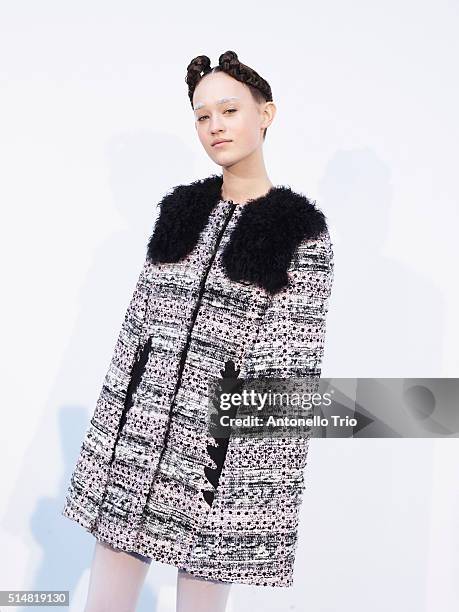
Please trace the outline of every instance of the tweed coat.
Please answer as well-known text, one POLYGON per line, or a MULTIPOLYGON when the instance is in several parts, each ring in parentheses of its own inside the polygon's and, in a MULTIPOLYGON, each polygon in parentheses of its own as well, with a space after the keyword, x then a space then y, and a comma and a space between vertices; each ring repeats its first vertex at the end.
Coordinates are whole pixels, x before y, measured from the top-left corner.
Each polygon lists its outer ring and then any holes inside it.
POLYGON ((319 380, 324 349, 326 315, 333 281, 333 252, 325 215, 307 197, 286 186, 273 186, 267 194, 240 205, 221 197, 223 175, 215 175, 171 189, 159 203, 159 213, 146 249, 147 253, 115 345, 113 355, 72 474, 62 514, 80 524, 97 539, 119 549, 134 552, 177 567, 202 578, 264 586, 292 586, 299 517, 309 437, 273 438, 228 437, 226 446, 210 435, 207 418, 209 377, 274 378, 311 377, 319 380))

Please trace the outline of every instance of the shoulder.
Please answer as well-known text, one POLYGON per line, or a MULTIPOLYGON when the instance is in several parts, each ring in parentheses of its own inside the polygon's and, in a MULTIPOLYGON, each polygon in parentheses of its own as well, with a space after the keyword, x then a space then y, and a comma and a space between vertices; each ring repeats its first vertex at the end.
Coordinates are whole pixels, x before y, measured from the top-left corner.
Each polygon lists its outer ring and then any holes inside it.
POLYGON ((206 224, 213 207, 219 199, 221 188, 217 174, 187 183, 177 185, 169 190, 158 203, 159 212, 151 235, 148 241, 147 250, 148 256, 152 262, 166 261, 170 262, 177 261, 188 253, 196 243, 200 233, 206 224))
POLYGON ((208 199, 214 200, 220 197, 222 180, 220 176, 215 174, 203 178, 194 180, 187 183, 181 183, 169 189, 160 201, 158 205, 160 212, 165 209, 176 208, 183 206, 187 206, 194 203, 199 204, 199 202, 208 199))
POLYGON ((295 253, 296 260, 303 263, 307 260, 333 264, 333 259, 334 255, 333 248, 333 244, 328 225, 325 225, 313 236, 306 235, 299 243, 295 253))
POLYGON ((313 304, 319 308, 330 295, 334 279, 334 258, 333 245, 329 230, 327 225, 314 238, 306 237, 300 242, 292 258, 288 273, 289 281, 279 297, 290 298, 301 306, 313 304))
POLYGON ((329 225, 328 217, 316 200, 314 200, 300 192, 290 190, 290 196, 286 201, 290 204, 287 206, 290 223, 299 228, 297 231, 299 236, 295 248, 295 253, 296 259, 302 259, 329 260, 333 259, 333 248, 329 225))
POLYGON ((322 210, 317 206, 315 202, 302 193, 293 190, 290 186, 279 185, 274 187, 264 196, 255 199, 244 206, 240 227, 248 233, 263 234, 271 239, 271 243, 282 245, 287 244, 291 247, 296 247, 301 241, 315 238, 327 229, 327 220, 322 210))

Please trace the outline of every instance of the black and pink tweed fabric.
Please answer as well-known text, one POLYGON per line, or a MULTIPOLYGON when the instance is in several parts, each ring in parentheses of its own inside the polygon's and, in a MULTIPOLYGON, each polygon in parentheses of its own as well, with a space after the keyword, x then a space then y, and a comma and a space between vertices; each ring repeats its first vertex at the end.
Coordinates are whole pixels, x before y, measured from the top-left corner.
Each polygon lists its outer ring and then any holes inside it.
POLYGON ((273 295, 253 284, 229 281, 221 265, 222 251, 245 206, 219 199, 194 249, 178 263, 152 263, 146 259, 133 293, 96 406, 85 435, 69 487, 63 513, 105 543, 122 550, 135 552, 207 579, 263 586, 291 586, 298 538, 298 517, 305 487, 304 477, 308 448, 308 438, 257 438, 231 437, 223 450, 210 435, 207 424, 209 377, 221 377, 227 367, 235 368, 241 377, 319 377, 324 348, 326 317, 333 278, 333 253, 328 229, 316 238, 304 240, 296 250, 289 267, 290 286, 273 295))

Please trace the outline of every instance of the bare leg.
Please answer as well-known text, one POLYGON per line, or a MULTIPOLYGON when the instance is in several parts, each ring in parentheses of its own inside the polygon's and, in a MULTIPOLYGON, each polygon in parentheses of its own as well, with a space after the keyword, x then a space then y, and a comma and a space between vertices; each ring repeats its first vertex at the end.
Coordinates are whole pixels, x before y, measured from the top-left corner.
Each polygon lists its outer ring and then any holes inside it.
POLYGON ((177 575, 177 603, 176 612, 224 612, 225 610, 230 589, 231 583, 209 580, 198 577, 179 569, 177 575))
POLYGON ((96 541, 90 576, 90 581, 85 612, 134 612, 144 581, 149 569, 151 560, 143 560, 123 551, 116 550, 106 544, 96 541))

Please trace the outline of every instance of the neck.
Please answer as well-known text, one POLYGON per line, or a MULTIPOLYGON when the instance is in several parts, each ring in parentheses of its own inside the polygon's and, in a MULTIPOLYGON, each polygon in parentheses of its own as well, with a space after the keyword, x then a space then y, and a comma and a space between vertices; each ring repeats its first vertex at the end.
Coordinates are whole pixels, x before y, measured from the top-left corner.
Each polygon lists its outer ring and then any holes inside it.
POLYGON ((229 169, 223 168, 223 181, 221 193, 222 199, 232 201, 236 204, 245 204, 248 200, 260 197, 266 195, 270 189, 274 186, 269 178, 263 164, 260 168, 258 164, 252 171, 247 171, 246 167, 243 173, 233 168, 229 169))

